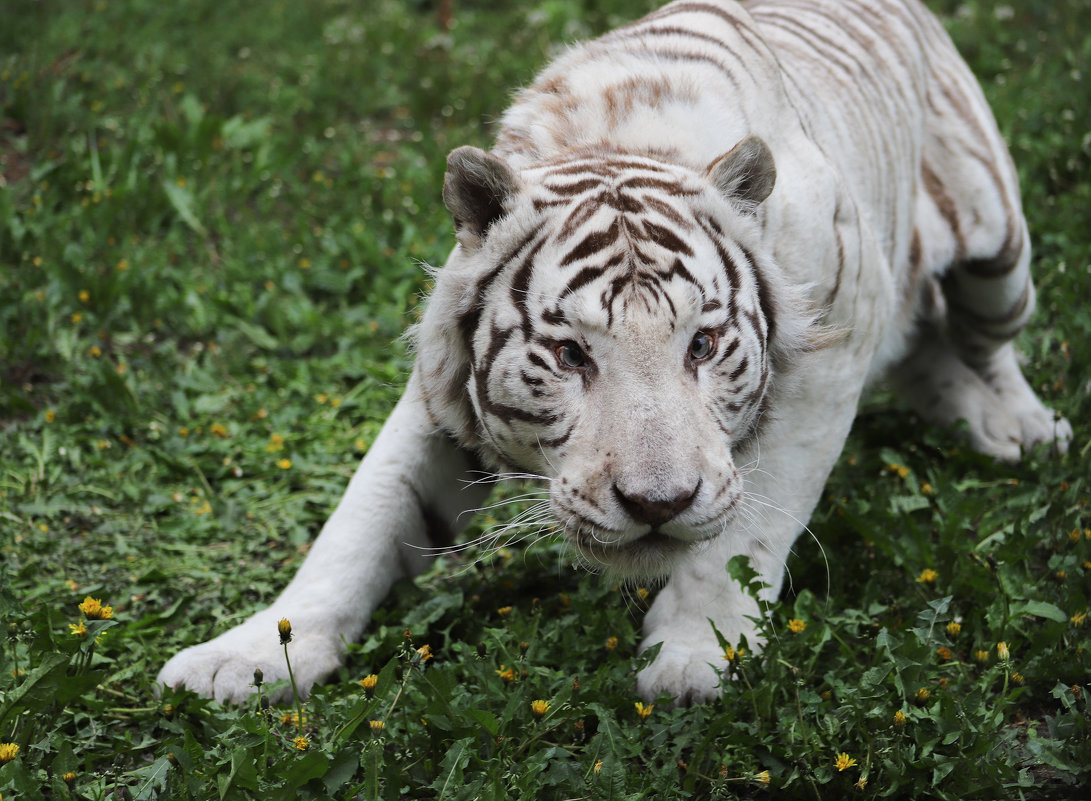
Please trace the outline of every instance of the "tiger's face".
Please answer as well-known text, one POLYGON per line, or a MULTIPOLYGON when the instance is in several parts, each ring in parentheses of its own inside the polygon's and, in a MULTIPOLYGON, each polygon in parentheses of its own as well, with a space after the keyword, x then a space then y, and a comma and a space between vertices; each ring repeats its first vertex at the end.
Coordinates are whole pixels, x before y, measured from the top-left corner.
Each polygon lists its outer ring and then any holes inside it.
POLYGON ((497 464, 549 478, 551 511, 584 561, 622 575, 663 575, 680 555, 722 532, 738 510, 743 490, 735 453, 761 419, 773 368, 778 290, 752 211, 773 187, 772 159, 760 140, 747 140, 702 174, 647 158, 597 154, 515 173, 496 157, 472 150, 470 165, 459 165, 457 150, 450 161, 444 196, 459 228, 460 245, 439 278, 419 335, 419 358, 427 387, 446 386, 460 392, 453 400, 429 391, 429 405, 436 420, 497 464), (433 336, 450 337, 454 347, 433 348, 433 336))

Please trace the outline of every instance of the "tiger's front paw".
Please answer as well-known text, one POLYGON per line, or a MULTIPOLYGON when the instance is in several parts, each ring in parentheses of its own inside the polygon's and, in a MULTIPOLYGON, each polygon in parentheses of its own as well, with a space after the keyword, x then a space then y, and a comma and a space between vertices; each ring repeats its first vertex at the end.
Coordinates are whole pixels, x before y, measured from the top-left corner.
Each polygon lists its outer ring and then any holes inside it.
POLYGON ((726 665, 723 653, 715 640, 690 643, 666 640, 654 661, 637 675, 637 691, 645 700, 652 701, 664 692, 674 697, 673 704, 684 706, 713 699, 719 695, 720 676, 716 668, 726 665))
MULTIPOLYGON (((158 674, 157 684, 175 688, 184 687, 198 694, 222 702, 241 702, 254 692, 254 671, 260 668, 265 684, 289 678, 284 646, 280 642, 276 616, 265 611, 206 643, 184 649, 168 661, 158 674)), ((293 621, 295 633, 287 648, 297 689, 305 699, 312 685, 326 678, 339 667, 343 655, 339 637, 326 631, 319 625, 308 625, 305 620, 293 621)), ((270 694, 271 700, 278 701, 290 698, 292 688, 286 687, 270 694)))

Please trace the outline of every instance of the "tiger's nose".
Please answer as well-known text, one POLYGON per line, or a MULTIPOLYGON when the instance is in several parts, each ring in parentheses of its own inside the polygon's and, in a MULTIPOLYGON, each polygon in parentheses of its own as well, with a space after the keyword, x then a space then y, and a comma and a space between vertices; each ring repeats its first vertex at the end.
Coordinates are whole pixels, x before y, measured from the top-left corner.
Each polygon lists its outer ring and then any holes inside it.
POLYGON ((642 494, 626 493, 615 483, 611 486, 617 501, 631 518, 638 523, 643 523, 656 527, 666 523, 686 510, 693 502, 702 483, 699 479, 697 483, 692 489, 679 491, 672 496, 659 498, 642 494))

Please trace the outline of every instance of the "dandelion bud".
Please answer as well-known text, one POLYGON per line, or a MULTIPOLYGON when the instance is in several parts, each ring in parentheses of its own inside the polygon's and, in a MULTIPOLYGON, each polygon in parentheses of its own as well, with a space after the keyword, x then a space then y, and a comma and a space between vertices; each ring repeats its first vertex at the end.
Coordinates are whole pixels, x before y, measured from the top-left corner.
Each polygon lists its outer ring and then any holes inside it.
POLYGON ((290 621, 286 618, 281 618, 277 626, 281 644, 284 645, 288 644, 292 638, 292 627, 290 621))
MULTIPOLYGON (((179 760, 173 752, 169 752, 166 757, 169 763, 173 766, 177 767, 179 764, 179 760)), ((72 773, 73 779, 76 777, 72 773)))
POLYGON ((1002 661, 1007 661, 1010 657, 1010 653, 1006 642, 1002 641, 997 644, 997 656, 1002 661))
POLYGON ((905 727, 907 720, 906 715, 901 710, 897 710, 893 717, 893 724, 896 729, 900 730, 905 727))
POLYGON ((385 725, 384 721, 380 720, 370 720, 369 725, 370 729, 373 735, 378 736, 382 734, 385 725))
POLYGON ((955 621, 952 621, 947 624, 946 629, 948 635, 952 637, 956 637, 960 634, 961 630, 961 626, 959 622, 955 621))
POLYGON ((173 717, 175 710, 173 704, 168 703, 163 705, 161 712, 162 711, 163 716, 169 719, 173 717))
POLYGON ((259 668, 255 668, 253 675, 253 685, 258 688, 262 687, 263 681, 263 671, 259 668))
POLYGON ((925 703, 930 697, 930 690, 922 687, 916 691, 915 695, 915 699, 920 703, 925 703))
POLYGON ((482 659, 486 658, 487 652, 486 646, 484 642, 479 642, 476 647, 478 657, 482 659))
MULTIPOLYGON (((73 785, 76 779, 76 773, 72 771, 68 771, 61 776, 62 780, 65 784, 69 786, 73 785)), ((174 754, 169 754, 168 759, 172 758, 174 754)))

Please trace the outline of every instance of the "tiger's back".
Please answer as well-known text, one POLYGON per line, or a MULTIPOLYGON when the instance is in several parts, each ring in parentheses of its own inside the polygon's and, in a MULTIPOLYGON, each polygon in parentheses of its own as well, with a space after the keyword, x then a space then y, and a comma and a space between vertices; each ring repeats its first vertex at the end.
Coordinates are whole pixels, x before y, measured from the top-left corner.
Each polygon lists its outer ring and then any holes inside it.
MULTIPOLYGON (((979 87, 937 20, 915 0, 872 3, 849 0, 757 0, 747 3, 681 0, 592 42, 575 47, 548 67, 504 115, 494 151, 519 167, 582 149, 642 153, 700 170, 745 135, 761 136, 777 154, 778 194, 763 212, 766 226, 790 228, 814 250, 806 219, 820 216, 829 231, 844 223, 846 212, 838 207, 837 183, 879 241, 894 288, 884 314, 899 321, 879 355, 876 374, 905 349, 904 337, 916 323, 921 303, 928 315, 940 298, 936 281, 953 262, 986 259, 1015 265, 1026 246, 1015 171, 979 87), (973 229, 960 224, 960 219, 977 221, 973 229)), ((783 268, 814 287, 812 302, 823 308, 832 307, 844 276, 807 272, 807 260, 792 252, 792 243, 782 243, 778 255, 783 268)), ((1014 328, 1026 323, 1028 303, 1010 321, 1014 328)), ((835 324, 852 324, 850 313, 828 319, 835 324)))

